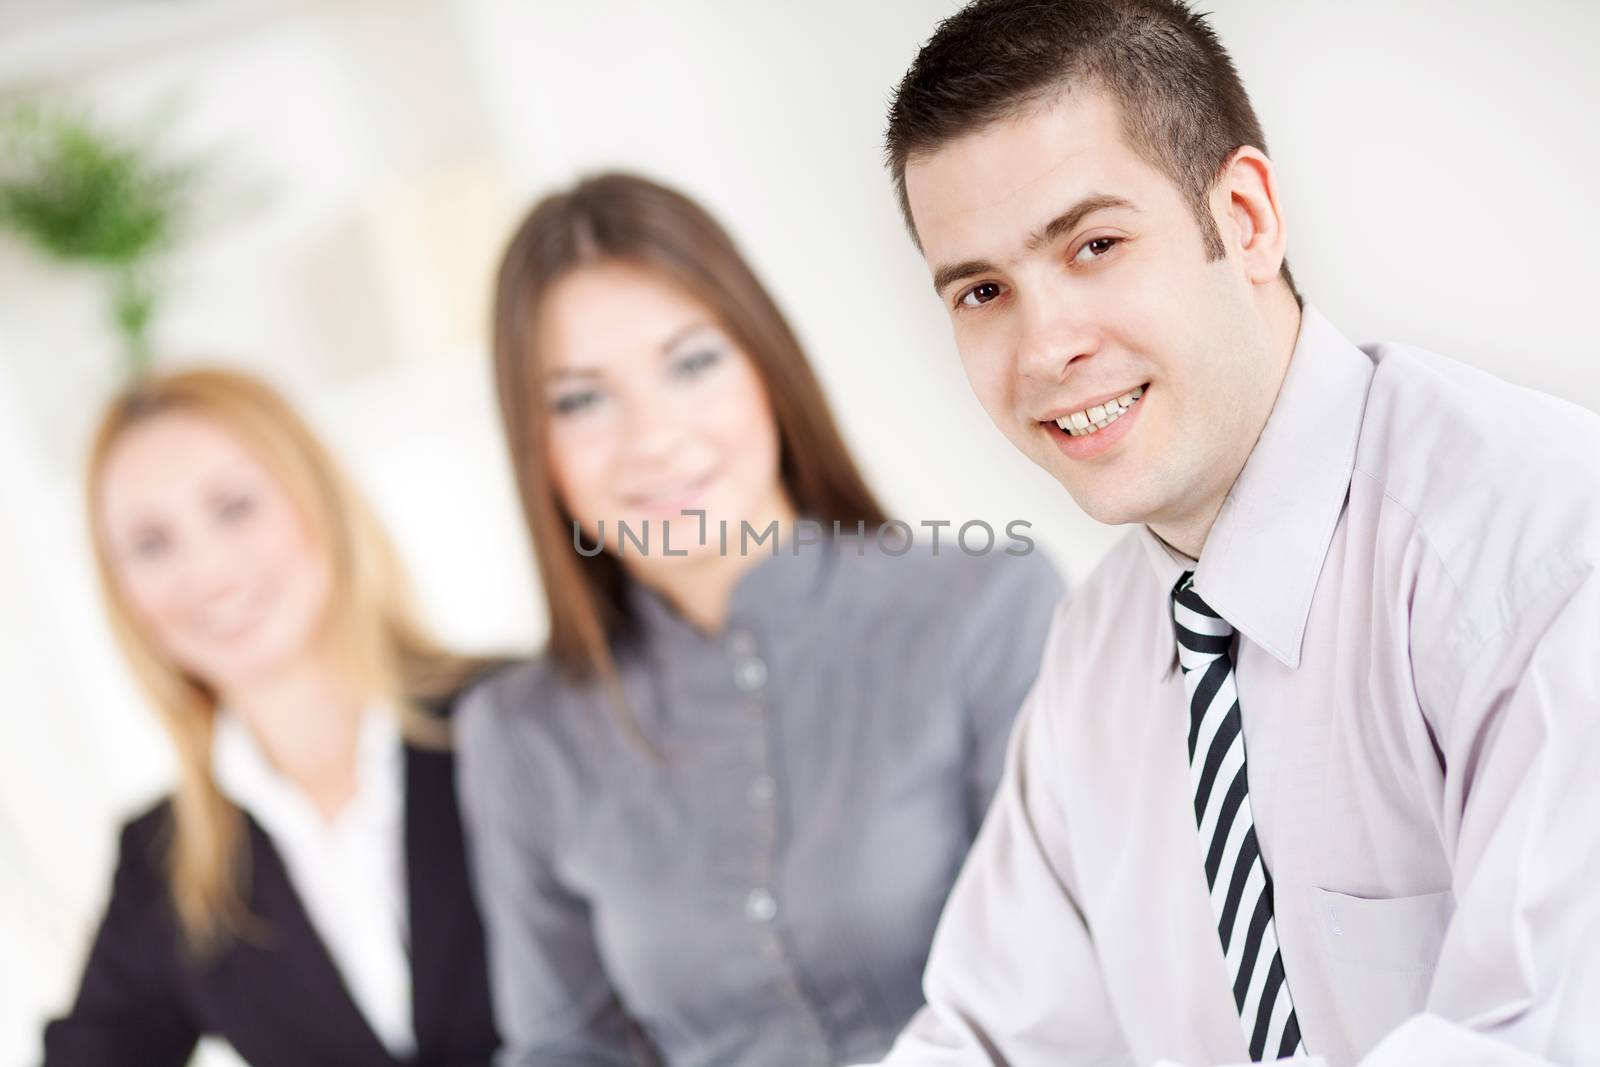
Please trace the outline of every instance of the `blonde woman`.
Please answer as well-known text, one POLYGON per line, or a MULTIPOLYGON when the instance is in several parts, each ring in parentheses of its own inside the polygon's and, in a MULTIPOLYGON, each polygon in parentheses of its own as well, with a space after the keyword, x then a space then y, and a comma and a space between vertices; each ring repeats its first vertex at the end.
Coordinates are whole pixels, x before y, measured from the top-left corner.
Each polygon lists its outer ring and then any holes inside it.
POLYGON ((475 665, 444 652, 425 636, 405 604, 397 562, 369 510, 301 420, 268 386, 230 371, 200 370, 157 377, 135 386, 108 406, 92 449, 87 492, 93 544, 115 635, 174 742, 181 777, 172 795, 124 827, 111 896, 70 1014, 46 1028, 47 1067, 176 1067, 186 1062, 199 1037, 218 1034, 255 1067, 487 1063, 495 1047, 480 926, 467 883, 445 709, 475 665))
POLYGON ((1008 536, 952 527, 890 527, 836 429, 821 388, 788 324, 726 234, 701 207, 675 191, 627 174, 595 177, 536 206, 510 243, 499 274, 495 351, 500 403, 552 623, 547 654, 489 679, 462 702, 460 791, 490 942, 491 974, 508 1063, 616 1065, 654 1060, 674 1066, 823 1067, 879 1057, 921 1002, 920 977, 938 914, 995 788, 1011 723, 1033 678, 1061 583, 1045 560, 1008 536))

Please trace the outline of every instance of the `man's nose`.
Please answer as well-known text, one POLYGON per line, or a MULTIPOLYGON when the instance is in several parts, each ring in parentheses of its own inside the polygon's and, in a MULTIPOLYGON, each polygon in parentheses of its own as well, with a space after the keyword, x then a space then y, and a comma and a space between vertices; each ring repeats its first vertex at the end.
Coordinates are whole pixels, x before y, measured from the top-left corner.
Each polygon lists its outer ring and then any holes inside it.
POLYGON ((1018 342, 1018 365, 1021 373, 1044 384, 1058 384, 1063 381, 1074 363, 1093 354, 1098 349, 1098 332, 1083 318, 1062 302, 1048 299, 1025 301, 1021 309, 1022 327, 1018 342))

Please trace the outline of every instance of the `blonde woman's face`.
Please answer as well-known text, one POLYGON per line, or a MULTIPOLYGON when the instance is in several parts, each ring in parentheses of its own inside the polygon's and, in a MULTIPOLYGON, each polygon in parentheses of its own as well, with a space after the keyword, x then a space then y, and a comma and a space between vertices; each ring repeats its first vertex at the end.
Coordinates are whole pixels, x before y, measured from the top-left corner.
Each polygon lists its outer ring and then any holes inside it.
POLYGON ((137 622, 171 661, 224 694, 272 677, 310 651, 331 595, 332 563, 293 501, 259 458, 217 422, 200 415, 175 412, 158 415, 127 431, 110 451, 99 487, 103 537, 115 582, 137 622))
POLYGON ((649 553, 641 558, 630 541, 621 551, 623 561, 636 569, 672 565, 679 553, 702 558, 718 550, 720 521, 727 521, 732 545, 746 519, 758 530, 792 512, 780 479, 780 437, 765 389, 752 360, 699 301, 650 272, 624 264, 604 264, 572 271, 546 294, 539 347, 545 355, 549 453, 554 483, 565 507, 585 531, 585 545, 593 545, 602 519, 609 549, 618 551, 617 525, 620 519, 636 534, 648 524, 649 553), (682 512, 704 510, 706 543, 700 543, 702 519, 682 512), (663 553, 662 526, 669 527, 671 557, 663 553))

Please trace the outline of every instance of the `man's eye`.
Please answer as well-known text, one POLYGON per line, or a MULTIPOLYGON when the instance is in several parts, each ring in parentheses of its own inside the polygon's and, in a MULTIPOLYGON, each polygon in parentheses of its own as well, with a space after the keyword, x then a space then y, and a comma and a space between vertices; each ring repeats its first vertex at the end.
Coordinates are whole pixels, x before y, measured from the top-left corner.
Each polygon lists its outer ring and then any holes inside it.
POLYGON ((1091 259, 1101 257, 1115 246, 1120 243, 1120 239, 1111 237, 1099 237, 1086 242, 1079 250, 1074 259, 1081 262, 1085 260, 1085 253, 1089 254, 1087 258, 1091 259))
POLYGON ((975 307, 989 302, 1000 295, 1001 289, 997 283, 987 282, 980 284, 965 292, 959 299, 959 305, 967 307, 975 307))

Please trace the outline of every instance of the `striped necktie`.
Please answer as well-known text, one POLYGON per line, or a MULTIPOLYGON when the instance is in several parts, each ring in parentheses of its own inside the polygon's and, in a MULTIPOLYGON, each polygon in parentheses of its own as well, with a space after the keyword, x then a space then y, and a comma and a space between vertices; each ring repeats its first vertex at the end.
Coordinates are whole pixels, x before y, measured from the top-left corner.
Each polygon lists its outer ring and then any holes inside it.
POLYGON ((1303 1051, 1300 1030, 1287 985, 1272 915, 1272 884, 1259 851, 1248 794, 1245 751, 1232 651, 1233 627, 1206 605, 1193 588, 1193 572, 1184 572, 1172 595, 1179 661, 1190 707, 1188 746, 1194 802, 1210 898, 1251 1060, 1276 1059, 1303 1051))

